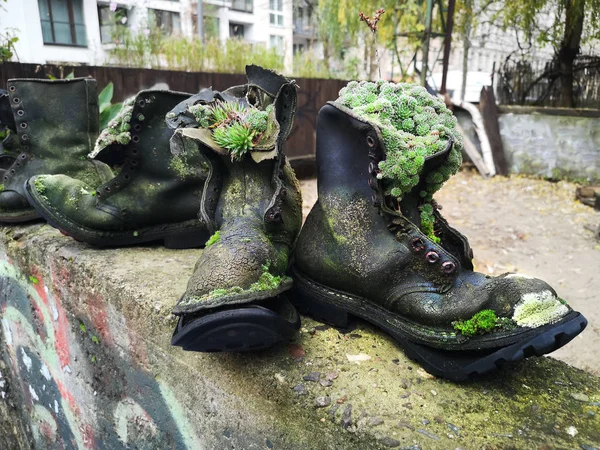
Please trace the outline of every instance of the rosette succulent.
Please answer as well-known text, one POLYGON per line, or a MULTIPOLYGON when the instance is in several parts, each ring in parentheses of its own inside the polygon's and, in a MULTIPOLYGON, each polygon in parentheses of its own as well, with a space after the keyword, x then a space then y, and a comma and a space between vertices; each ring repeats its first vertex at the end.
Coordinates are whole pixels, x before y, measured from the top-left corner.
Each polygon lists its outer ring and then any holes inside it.
POLYGON ((221 101, 210 105, 198 104, 190 106, 189 110, 194 116, 200 127, 210 129, 215 143, 220 147, 229 151, 233 160, 241 160, 246 153, 253 149, 264 149, 274 145, 274 139, 277 135, 279 128, 275 118, 273 105, 268 105, 264 111, 240 102, 227 102, 221 101))
POLYGON ((407 83, 373 82, 360 82, 352 81, 339 92, 338 103, 353 110, 354 114, 376 124, 381 132, 387 157, 379 163, 378 178, 382 180, 385 194, 398 202, 418 185, 422 176, 426 176, 419 194, 422 198, 421 213, 421 229, 435 241, 439 241, 433 230, 433 194, 441 188, 444 182, 457 172, 462 161, 463 140, 456 128, 456 118, 442 100, 429 94, 423 87, 407 83), (452 150, 442 165, 426 174, 422 174, 426 157, 442 152, 447 146, 450 139, 454 140, 452 150))

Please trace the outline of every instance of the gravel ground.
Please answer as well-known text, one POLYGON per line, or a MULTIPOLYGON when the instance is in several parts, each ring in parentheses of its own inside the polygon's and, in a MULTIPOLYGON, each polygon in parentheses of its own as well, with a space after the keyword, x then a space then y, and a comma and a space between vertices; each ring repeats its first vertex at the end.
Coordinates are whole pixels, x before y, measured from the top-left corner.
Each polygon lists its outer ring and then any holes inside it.
MULTIPOLYGON (((564 182, 553 183, 543 180, 519 176, 501 177, 485 180, 474 171, 464 170, 448 181, 435 198, 443 207, 442 215, 456 228, 468 237, 474 252, 476 270, 493 275, 511 271, 516 271, 543 279, 550 283, 562 298, 566 299, 573 308, 583 313, 589 321, 588 328, 568 345, 552 354, 556 358, 600 376, 600 243, 595 240, 593 231, 600 225, 600 214, 575 200, 575 184, 564 182)), ((304 215, 308 214, 317 197, 315 179, 301 181, 304 199, 304 215)))

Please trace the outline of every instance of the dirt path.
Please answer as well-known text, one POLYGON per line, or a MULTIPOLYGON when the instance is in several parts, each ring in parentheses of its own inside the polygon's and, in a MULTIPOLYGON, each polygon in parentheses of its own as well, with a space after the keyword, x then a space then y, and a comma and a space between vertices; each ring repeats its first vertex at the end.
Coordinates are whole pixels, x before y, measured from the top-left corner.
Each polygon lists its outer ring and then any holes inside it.
MULTIPOLYGON (((588 328, 570 344, 551 355, 600 376, 600 244, 594 239, 593 231, 600 223, 600 213, 574 200, 575 185, 567 182, 552 183, 547 181, 517 176, 506 178, 500 176, 486 181, 473 171, 462 171, 447 183, 435 198, 443 207, 442 215, 455 227, 467 236, 474 251, 476 270, 496 276, 507 271, 517 271, 543 279, 550 283, 562 298, 566 299, 573 308, 583 313, 589 321, 588 328)), ((306 180, 301 182, 303 191, 305 216, 316 199, 316 180, 306 180)))

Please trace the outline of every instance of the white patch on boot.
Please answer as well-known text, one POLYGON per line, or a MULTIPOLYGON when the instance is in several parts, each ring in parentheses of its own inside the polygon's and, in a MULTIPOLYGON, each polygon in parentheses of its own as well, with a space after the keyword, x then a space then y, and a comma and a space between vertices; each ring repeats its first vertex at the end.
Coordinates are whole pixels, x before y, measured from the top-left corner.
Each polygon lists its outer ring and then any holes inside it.
POLYGON ((535 328, 551 323, 556 322, 568 313, 569 310, 567 306, 561 303, 559 299, 549 290, 539 292, 524 294, 514 310, 513 319, 519 326, 535 328))
POLYGON ((531 277, 531 276, 519 273, 511 273, 507 275, 505 277, 506 279, 513 278, 534 279, 534 277, 531 277))

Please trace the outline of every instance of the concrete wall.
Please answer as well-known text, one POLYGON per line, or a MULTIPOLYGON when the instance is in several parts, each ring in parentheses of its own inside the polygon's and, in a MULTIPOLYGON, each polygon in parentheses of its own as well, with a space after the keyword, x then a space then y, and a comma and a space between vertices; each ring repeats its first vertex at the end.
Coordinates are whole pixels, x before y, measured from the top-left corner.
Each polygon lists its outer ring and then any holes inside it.
POLYGON ((362 323, 348 334, 306 318, 295 343, 267 351, 245 354, 189 354, 168 345, 174 324, 169 312, 186 285, 200 250, 166 250, 160 246, 99 250, 77 243, 44 224, 0 228, 0 448, 15 449, 208 449, 383 449, 392 447, 417 449, 534 448, 595 448, 600 440, 600 379, 550 358, 535 358, 476 381, 458 385, 431 377, 407 358, 391 338, 362 323))
POLYGON ((512 107, 503 107, 499 118, 501 134, 505 151, 510 165, 511 172, 542 176, 548 178, 584 181, 596 184, 600 182, 600 112, 581 113, 577 116, 577 111, 571 113, 552 110, 512 107))

